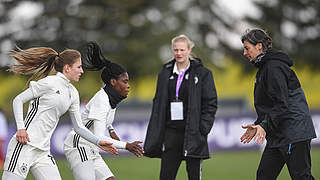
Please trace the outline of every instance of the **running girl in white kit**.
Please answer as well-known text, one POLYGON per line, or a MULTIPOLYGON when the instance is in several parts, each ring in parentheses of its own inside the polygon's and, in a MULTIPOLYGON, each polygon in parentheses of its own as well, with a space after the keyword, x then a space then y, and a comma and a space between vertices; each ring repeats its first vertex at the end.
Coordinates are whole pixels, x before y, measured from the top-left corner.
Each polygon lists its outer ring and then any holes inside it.
MULTIPOLYGON (((85 126, 97 136, 112 143, 117 148, 125 149, 133 153, 138 157, 141 157, 143 153, 143 148, 139 145, 142 141, 136 141, 132 143, 122 142, 116 134, 112 124, 114 120, 114 117, 117 104, 127 97, 130 87, 128 82, 129 80, 128 74, 124 68, 118 64, 111 62, 103 57, 99 46, 93 42, 87 44, 87 58, 83 60, 84 68, 90 70, 98 70, 103 69, 101 76, 105 86, 94 95, 86 106, 82 114, 82 121, 85 126), (107 129, 112 138, 104 136, 107 129)), ((106 164, 99 153, 99 150, 91 143, 79 137, 76 132, 71 131, 66 138, 64 146, 64 151, 73 173, 75 180, 114 180, 115 177, 106 164)))
POLYGON ((30 80, 40 79, 41 80, 29 82, 29 88, 18 95, 13 101, 13 106, 14 114, 17 125, 17 133, 12 137, 8 146, 2 179, 5 180, 21 180, 25 179, 29 171, 36 180, 60 180, 61 178, 55 161, 50 153, 50 138, 58 123, 60 117, 68 111, 75 131, 81 136, 104 150, 114 154, 118 153, 116 148, 109 142, 103 140, 94 135, 86 128, 82 125, 79 109, 79 97, 78 92, 71 82, 77 82, 83 73, 80 54, 77 50, 68 49, 59 54, 54 49, 41 47, 42 48, 32 48, 24 50, 18 48, 17 51, 12 50, 10 56, 14 57, 18 64, 12 66, 9 70, 21 74, 33 74, 30 80), (23 121, 23 104, 30 101, 27 115, 23 121), (57 75, 48 76, 53 68, 57 71, 57 75))

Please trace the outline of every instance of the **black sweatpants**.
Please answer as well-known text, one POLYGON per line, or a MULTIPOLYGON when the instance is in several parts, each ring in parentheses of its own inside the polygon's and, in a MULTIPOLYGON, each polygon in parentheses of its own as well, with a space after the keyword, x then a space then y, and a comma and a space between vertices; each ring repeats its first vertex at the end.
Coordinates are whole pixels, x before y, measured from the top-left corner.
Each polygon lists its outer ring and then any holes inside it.
POLYGON ((184 132, 177 132, 171 129, 165 131, 165 138, 163 146, 163 151, 161 159, 161 163, 160 180, 175 180, 176 176, 178 170, 182 160, 186 160, 186 167, 188 174, 188 176, 189 180, 199 180, 201 179, 201 175, 202 159, 185 157, 184 158, 183 154, 184 132))
POLYGON ((315 180, 311 173, 310 140, 304 141, 295 143, 287 145, 277 148, 271 148, 267 145, 262 155, 258 170, 257 171, 257 180, 276 180, 282 169, 285 163, 287 166, 292 180, 315 180))

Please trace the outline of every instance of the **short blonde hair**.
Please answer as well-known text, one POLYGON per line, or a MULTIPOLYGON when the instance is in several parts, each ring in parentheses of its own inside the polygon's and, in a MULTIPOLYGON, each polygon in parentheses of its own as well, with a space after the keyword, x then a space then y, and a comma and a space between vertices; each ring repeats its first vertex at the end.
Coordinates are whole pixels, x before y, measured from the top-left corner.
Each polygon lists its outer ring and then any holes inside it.
POLYGON ((194 47, 194 44, 186 35, 182 34, 180 35, 179 35, 173 38, 172 41, 172 46, 173 48, 173 44, 177 42, 183 42, 187 43, 188 48, 191 49, 194 47))

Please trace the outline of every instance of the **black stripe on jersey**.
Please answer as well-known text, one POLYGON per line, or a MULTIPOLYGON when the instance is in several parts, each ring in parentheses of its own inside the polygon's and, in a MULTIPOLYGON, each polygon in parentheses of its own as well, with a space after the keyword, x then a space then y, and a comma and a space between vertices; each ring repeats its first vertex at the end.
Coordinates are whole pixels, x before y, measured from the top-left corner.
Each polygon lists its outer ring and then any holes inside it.
MULTIPOLYGON (((80 135, 76 134, 75 133, 73 140, 73 145, 74 149, 76 147, 78 149, 82 163, 83 162, 88 160, 88 158, 86 154, 85 148, 83 147, 79 147, 79 145, 80 135)), ((93 120, 89 120, 85 125, 85 127, 89 129, 93 124, 93 120)))
POLYGON ((74 146, 77 147, 78 147, 78 144, 80 136, 77 134, 75 134, 74 140, 75 138, 74 146))
POLYGON ((80 155, 81 161, 83 162, 88 160, 85 149, 84 147, 77 147, 78 150, 80 155))
POLYGON ((78 147, 78 144, 80 136, 77 134, 75 136, 75 147, 78 147))
POLYGON ((77 149, 78 149, 81 160, 81 162, 85 161, 83 159, 82 152, 80 147, 77 147, 77 149))
POLYGON ((83 162, 88 160, 88 158, 86 154, 85 148, 83 147, 79 147, 78 145, 80 137, 78 134, 75 134, 74 139, 74 147, 76 147, 78 149, 82 163, 83 162))
MULTIPOLYGON (((76 134, 75 133, 73 140, 73 147, 78 147, 78 144, 80 139, 80 135, 76 134)), ((93 124, 93 120, 89 120, 86 124, 85 127, 89 129, 92 125, 93 124)))
POLYGON ((29 114, 31 115, 27 117, 25 127, 26 125, 26 128, 27 130, 31 122, 35 116, 38 110, 39 104, 39 99, 41 98, 36 98, 32 104, 33 106, 29 114))
POLYGON ((87 155, 86 154, 85 148, 83 147, 81 147, 83 155, 84 161, 87 161, 88 159, 87 155))
MULTIPOLYGON (((12 154, 8 168, 8 172, 9 171, 13 172, 17 164, 17 163, 22 147, 24 145, 18 142, 12 154)), ((33 101, 32 106, 32 107, 28 114, 26 118, 26 122, 25 124, 27 130, 32 120, 36 114, 38 110, 39 104, 39 99, 41 98, 37 98, 33 101)))
POLYGON ((76 145, 76 140, 77 134, 75 134, 73 140, 73 146, 75 149, 76 145))
MULTIPOLYGON (((24 145, 18 142, 14 150, 8 167, 8 171, 13 172, 16 166, 21 150, 23 146, 24 145)), ((39 99, 41 98, 37 98, 33 101, 31 110, 29 112, 26 117, 25 122, 26 130, 35 116, 38 110, 39 103, 39 99)))
POLYGON ((76 147, 78 149, 80 157, 82 162, 85 161, 86 155, 85 156, 85 151, 83 147, 79 147, 78 145, 80 137, 78 134, 76 134, 74 135, 73 146, 76 147))
POLYGON ((25 121, 25 126, 27 124, 27 120, 31 118, 30 117, 34 114, 35 109, 36 111, 35 104, 36 104, 35 100, 34 100, 31 105, 32 105, 32 107, 30 111, 28 113, 24 121, 25 121))
POLYGON ((14 170, 16 166, 18 159, 20 153, 23 146, 24 145, 18 142, 17 143, 16 145, 13 153, 8 167, 8 171, 13 172, 14 172, 14 170))
POLYGON ((76 147, 76 140, 77 134, 75 134, 73 140, 73 147, 76 147))
POLYGON ((25 119, 25 121, 28 119, 30 119, 30 117, 34 112, 36 109, 35 110, 36 103, 36 99, 34 99, 31 105, 32 105, 32 107, 30 111, 28 113, 25 119))
POLYGON ((51 160, 53 164, 54 166, 55 164, 55 162, 53 156, 49 155, 48 156, 51 160))
POLYGON ((81 150, 82 149, 78 148, 79 154, 80 154, 81 162, 83 162, 83 158, 82 155, 81 150))
MULTIPOLYGON (((14 170, 16 166, 21 150, 23 146, 24 145, 18 142, 15 148, 13 153, 8 167, 8 171, 14 172, 14 170)), ((25 124, 26 128, 26 130, 35 116, 36 112, 37 114, 39 103, 39 99, 41 98, 36 98, 32 104, 32 107, 27 116, 25 120, 25 124)))
POLYGON ((30 118, 31 114, 33 114, 33 112, 35 109, 35 102, 34 102, 30 105, 32 105, 32 108, 31 109, 28 113, 25 119, 25 121, 30 118))
POLYGON ((85 127, 89 128, 88 129, 92 126, 93 122, 93 120, 89 120, 86 124, 85 127))

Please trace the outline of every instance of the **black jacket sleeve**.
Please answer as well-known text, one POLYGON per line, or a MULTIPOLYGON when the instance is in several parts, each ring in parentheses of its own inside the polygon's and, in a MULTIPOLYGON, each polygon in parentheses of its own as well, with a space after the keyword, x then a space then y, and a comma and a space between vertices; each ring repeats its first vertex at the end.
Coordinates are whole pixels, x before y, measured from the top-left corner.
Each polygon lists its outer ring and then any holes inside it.
POLYGON ((268 134, 268 130, 269 132, 268 127, 268 118, 265 117, 265 118, 261 120, 259 119, 257 119, 254 123, 255 125, 259 125, 264 129, 267 134, 268 134))

